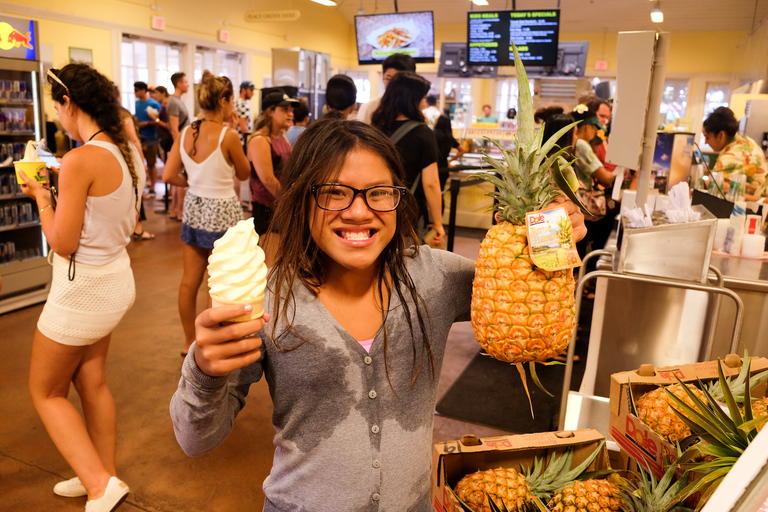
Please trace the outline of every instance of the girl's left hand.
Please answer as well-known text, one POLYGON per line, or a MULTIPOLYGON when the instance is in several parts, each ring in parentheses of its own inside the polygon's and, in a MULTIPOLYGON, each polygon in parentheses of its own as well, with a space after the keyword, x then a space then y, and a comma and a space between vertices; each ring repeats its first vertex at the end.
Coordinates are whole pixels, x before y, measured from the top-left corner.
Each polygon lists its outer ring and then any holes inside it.
POLYGON ((41 193, 47 193, 47 190, 43 186, 43 184, 36 181, 28 177, 25 172, 16 171, 17 175, 20 176, 23 182, 20 186, 22 193, 33 199, 37 200, 41 193))

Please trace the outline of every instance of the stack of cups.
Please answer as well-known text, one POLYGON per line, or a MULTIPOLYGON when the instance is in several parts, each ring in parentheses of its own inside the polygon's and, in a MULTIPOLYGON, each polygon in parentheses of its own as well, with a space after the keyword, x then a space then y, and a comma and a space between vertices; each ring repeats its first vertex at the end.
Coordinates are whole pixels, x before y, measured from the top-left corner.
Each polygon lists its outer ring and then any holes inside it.
POLYGON ((761 234, 745 234, 743 238, 741 256, 748 258, 762 258, 764 254, 764 250, 766 241, 766 237, 761 234))

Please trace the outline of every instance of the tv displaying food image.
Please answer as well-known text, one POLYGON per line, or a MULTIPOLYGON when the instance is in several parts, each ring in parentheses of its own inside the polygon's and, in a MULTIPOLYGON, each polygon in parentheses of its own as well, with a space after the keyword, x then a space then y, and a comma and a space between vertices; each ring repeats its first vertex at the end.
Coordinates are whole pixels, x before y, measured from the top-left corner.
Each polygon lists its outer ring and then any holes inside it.
POLYGON ((380 63, 393 53, 404 53, 410 55, 419 63, 434 63, 434 24, 432 11, 368 15, 359 15, 355 17, 356 38, 359 64, 376 64, 380 63))

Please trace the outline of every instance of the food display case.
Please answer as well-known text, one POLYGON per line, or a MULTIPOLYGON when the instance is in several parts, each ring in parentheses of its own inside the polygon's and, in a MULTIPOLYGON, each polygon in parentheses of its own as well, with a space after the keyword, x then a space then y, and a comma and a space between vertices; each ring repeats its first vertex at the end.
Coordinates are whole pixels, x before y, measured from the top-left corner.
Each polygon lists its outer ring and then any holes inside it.
POLYGON ((48 248, 41 227, 35 202, 22 193, 15 174, 13 161, 23 159, 26 143, 31 140, 41 140, 44 130, 41 84, 42 65, 40 59, 37 21, 0 16, 0 275, 2 282, 0 293, 0 314, 45 300, 50 285, 51 271, 46 259, 48 248))

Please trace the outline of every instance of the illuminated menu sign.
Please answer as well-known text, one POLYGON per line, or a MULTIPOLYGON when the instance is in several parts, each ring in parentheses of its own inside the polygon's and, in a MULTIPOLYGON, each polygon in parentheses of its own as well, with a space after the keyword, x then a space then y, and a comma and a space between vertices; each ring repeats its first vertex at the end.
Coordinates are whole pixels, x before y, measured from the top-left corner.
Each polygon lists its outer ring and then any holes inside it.
POLYGON ((557 65, 557 60, 560 10, 520 11, 468 12, 468 63, 472 65, 486 64, 500 66, 514 65, 514 56, 511 43, 516 45, 522 61, 524 65, 549 67, 557 65))

